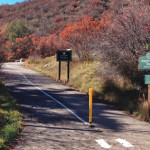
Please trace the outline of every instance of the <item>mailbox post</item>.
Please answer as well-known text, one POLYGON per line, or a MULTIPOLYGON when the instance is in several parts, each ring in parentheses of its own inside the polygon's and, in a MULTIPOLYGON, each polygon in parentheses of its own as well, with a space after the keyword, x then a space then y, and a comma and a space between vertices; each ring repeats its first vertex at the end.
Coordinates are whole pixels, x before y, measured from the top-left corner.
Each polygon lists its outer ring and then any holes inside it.
POLYGON ((60 51, 57 51, 57 61, 59 61, 59 74, 58 72, 59 76, 58 74, 58 79, 61 80, 61 61, 66 61, 67 63, 67 82, 69 82, 69 79, 70 75, 69 77, 70 71, 70 61, 72 61, 72 51, 70 50, 66 51, 62 50, 58 50, 60 51))

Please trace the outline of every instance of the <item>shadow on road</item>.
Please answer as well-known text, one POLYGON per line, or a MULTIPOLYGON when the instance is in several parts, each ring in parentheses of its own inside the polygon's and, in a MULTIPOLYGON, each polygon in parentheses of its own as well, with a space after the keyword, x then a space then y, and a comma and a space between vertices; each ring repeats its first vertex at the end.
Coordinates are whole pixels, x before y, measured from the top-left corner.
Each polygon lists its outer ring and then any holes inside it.
MULTIPOLYGON (((12 94, 20 105, 21 110, 24 114, 30 118, 33 118, 40 123, 48 124, 48 123, 52 124, 61 123, 68 123, 71 121, 80 121, 71 114, 72 113, 67 112, 64 108, 37 89, 26 81, 21 75, 5 73, 3 71, 1 74, 2 78, 6 81, 9 87, 12 94)), ((29 75, 27 73, 26 77, 34 84, 42 89, 46 89, 44 91, 58 100, 73 111, 75 113, 88 122, 88 110, 89 112, 88 103, 88 96, 80 94, 80 93, 66 87, 66 88, 59 83, 57 83, 54 81, 50 79, 39 74, 29 75)), ((95 103, 93 107, 93 120, 94 124, 102 129, 109 129, 116 132, 119 132, 123 130, 125 124, 119 122, 117 118, 122 118, 124 115, 120 113, 116 113, 113 109, 105 105, 99 103, 95 103)), ((69 130, 71 129, 66 129, 69 130)))

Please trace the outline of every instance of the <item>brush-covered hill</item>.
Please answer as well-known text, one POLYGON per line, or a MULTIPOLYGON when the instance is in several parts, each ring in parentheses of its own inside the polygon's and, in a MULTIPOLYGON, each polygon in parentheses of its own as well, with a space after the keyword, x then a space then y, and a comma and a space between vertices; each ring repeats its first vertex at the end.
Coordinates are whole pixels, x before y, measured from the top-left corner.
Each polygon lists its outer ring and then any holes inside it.
POLYGON ((68 23, 77 21, 78 20, 83 16, 89 16, 97 20, 101 20, 101 14, 106 10, 109 8, 110 0, 64 0, 31 0, 20 3, 13 5, 4 5, 0 6, 0 26, 6 25, 5 24, 15 20, 23 20, 30 31, 39 37, 42 36, 47 36, 52 33, 55 33, 57 29, 58 30, 62 30, 68 23))

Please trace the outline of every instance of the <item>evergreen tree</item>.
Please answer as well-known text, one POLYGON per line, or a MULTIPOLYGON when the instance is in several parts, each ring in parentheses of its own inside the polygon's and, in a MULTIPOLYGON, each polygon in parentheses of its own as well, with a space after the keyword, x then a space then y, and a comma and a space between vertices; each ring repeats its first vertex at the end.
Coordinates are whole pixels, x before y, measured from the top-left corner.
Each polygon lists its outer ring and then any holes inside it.
POLYGON ((22 38, 29 35, 30 33, 30 31, 28 29, 21 20, 16 20, 18 21, 13 21, 8 24, 7 28, 7 32, 8 40, 11 42, 15 42, 16 38, 22 38))

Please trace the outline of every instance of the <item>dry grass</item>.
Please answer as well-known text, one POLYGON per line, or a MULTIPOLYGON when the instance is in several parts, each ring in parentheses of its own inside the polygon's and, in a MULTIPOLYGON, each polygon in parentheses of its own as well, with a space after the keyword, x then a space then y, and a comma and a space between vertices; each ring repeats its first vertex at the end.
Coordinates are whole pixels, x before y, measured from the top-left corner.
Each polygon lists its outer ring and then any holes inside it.
MULTIPOLYGON (((88 93, 88 89, 93 87, 93 92, 94 90, 95 94, 100 92, 101 90, 102 92, 102 85, 104 84, 104 80, 103 80, 97 76, 96 69, 99 64, 98 62, 89 62, 87 65, 87 62, 78 62, 72 61, 74 62, 70 62, 70 80, 68 84, 81 91, 85 93, 88 93)), ((25 65, 47 76, 51 77, 57 81, 58 81, 58 68, 59 64, 56 60, 56 56, 52 56, 54 57, 49 57, 44 59, 32 60, 30 59, 25 62, 25 65), (40 63, 36 63, 39 62, 40 60, 40 63)), ((67 81, 67 62, 62 62, 61 65, 61 82, 66 83, 67 81)))
POLYGON ((144 117, 144 120, 149 121, 150 121, 150 103, 147 101, 142 102, 139 106, 139 114, 140 114, 143 119, 144 117))

